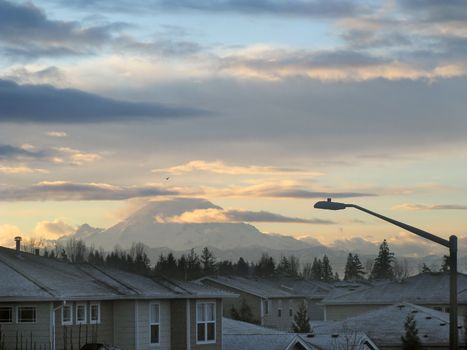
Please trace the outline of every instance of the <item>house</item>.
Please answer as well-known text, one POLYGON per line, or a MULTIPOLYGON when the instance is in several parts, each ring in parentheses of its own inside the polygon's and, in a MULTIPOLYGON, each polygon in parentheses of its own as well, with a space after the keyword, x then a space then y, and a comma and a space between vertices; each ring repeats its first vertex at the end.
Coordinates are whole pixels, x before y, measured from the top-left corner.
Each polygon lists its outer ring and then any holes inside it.
MULTIPOLYGON (((370 285, 350 291, 335 293, 331 293, 320 302, 324 306, 325 316, 325 320, 336 321, 341 320, 383 307, 403 302, 407 302, 431 308, 435 310, 449 312, 449 272, 427 272, 406 278, 405 280, 381 283, 374 285, 370 285)), ((467 275, 458 272, 458 314, 463 315, 467 314, 467 275)))
POLYGON ((213 276, 211 277, 204 277, 199 280, 202 284, 220 289, 240 295, 240 298, 234 299, 230 299, 224 303, 224 316, 231 317, 231 312, 232 308, 239 310, 244 302, 247 304, 252 312, 254 322, 264 326, 270 327, 283 330, 289 330, 292 324, 294 315, 302 303, 305 302, 308 308, 309 317, 312 319, 322 319, 323 315, 322 307, 317 305, 329 291, 332 287, 324 283, 288 278, 277 278, 273 279, 255 278, 247 278, 236 276, 213 276))
MULTIPOLYGON (((402 345, 401 337, 405 334, 404 324, 408 315, 412 315, 415 319, 419 337, 422 343, 424 349, 447 349, 449 346, 449 314, 444 312, 434 310, 431 308, 423 307, 409 303, 400 303, 370 311, 360 315, 348 318, 346 320, 334 322, 324 322, 313 326, 313 331, 319 334, 323 332, 334 333, 341 332, 344 330, 350 333, 355 332, 364 332, 381 349, 391 350, 401 349, 402 345)), ((461 316, 459 319, 459 343, 461 348, 465 348, 465 332, 464 323, 461 316)))
POLYGON ((249 323, 224 318, 223 323, 223 346, 224 350, 235 350, 239 349, 246 350, 336 350, 340 349, 367 350, 378 350, 378 348, 364 333, 360 332, 349 333, 345 331, 335 332, 315 332, 311 334, 301 334, 289 333, 260 326, 249 323))
POLYGON ((94 266, 89 264, 73 264, 15 250, 0 247, 0 342, 6 349, 78 349, 86 343, 93 342, 105 343, 132 350, 161 349, 184 350, 188 349, 211 350, 222 349, 222 320, 223 298, 236 296, 231 293, 193 283, 177 282, 159 278, 151 278, 114 269, 94 266))

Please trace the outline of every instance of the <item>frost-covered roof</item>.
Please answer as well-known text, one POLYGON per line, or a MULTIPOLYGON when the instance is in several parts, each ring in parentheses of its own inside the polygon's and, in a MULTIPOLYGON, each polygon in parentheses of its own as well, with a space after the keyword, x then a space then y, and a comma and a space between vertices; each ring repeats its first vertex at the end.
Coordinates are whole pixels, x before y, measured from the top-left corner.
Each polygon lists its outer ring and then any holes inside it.
MULTIPOLYGON (((354 291, 338 294, 331 293, 321 301, 323 305, 367 304, 383 304, 390 305, 402 302, 410 302, 416 304, 449 304, 449 273, 437 273, 429 272, 412 276, 400 282, 389 282, 369 287, 358 289, 354 291)), ((467 275, 458 272, 458 303, 467 303, 467 275)))
POLYGON ((22 252, 18 253, 14 250, 0 247, 0 276, 2 276, 2 283, 0 283, 0 300, 67 300, 90 299, 94 300, 115 299, 175 298, 228 297, 233 295, 217 289, 186 282, 171 281, 167 279, 147 277, 115 269, 94 266, 89 264, 73 264, 22 252))
POLYGON ((363 332, 358 332, 350 334, 345 332, 331 333, 328 332, 316 333, 312 335, 291 333, 276 330, 244 322, 223 318, 223 349, 228 350, 240 349, 249 350, 281 350, 292 349, 292 345, 299 343, 306 349, 313 350, 331 350, 345 348, 350 345, 353 350, 378 350, 376 346, 363 332))
POLYGON ((244 322, 232 320, 233 319, 223 318, 223 350, 236 350, 240 349, 245 350, 285 350, 292 349, 294 344, 299 343, 307 350, 318 350, 318 348, 304 342, 297 334, 284 332, 267 328, 244 322))
POLYGON ((323 298, 333 287, 325 283, 319 282, 302 280, 294 278, 284 278, 278 277, 273 279, 257 278, 248 278, 237 276, 214 276, 201 278, 200 281, 209 280, 222 285, 263 298, 323 298))
MULTIPOLYGON (((401 336, 405 334, 404 324, 408 315, 413 315, 415 319, 420 339, 423 345, 443 345, 447 346, 449 342, 449 314, 424 307, 408 303, 401 303, 375 310, 337 322, 324 322, 314 325, 313 329, 316 333, 331 332, 340 332, 344 330, 351 332, 363 332, 369 336, 378 346, 399 346, 401 343, 401 336)), ((458 342, 463 343, 464 328, 459 333, 461 338, 458 342)), ((460 316, 458 325, 463 328, 463 322, 460 316)))

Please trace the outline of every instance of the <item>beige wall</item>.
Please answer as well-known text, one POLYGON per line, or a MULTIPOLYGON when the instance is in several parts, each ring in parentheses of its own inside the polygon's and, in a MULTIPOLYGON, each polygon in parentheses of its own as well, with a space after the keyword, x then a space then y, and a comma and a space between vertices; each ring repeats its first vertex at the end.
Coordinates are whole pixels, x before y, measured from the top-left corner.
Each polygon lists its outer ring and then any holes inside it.
POLYGON ((9 306, 13 307, 13 319, 11 324, 1 324, 2 341, 7 349, 15 349, 17 343, 16 341, 18 333, 18 350, 22 340, 23 349, 30 348, 32 339, 33 348, 35 343, 36 349, 42 348, 50 349, 51 312, 52 308, 52 303, 48 302, 39 302, 35 303, 0 303, 0 306, 9 306), (36 307, 36 322, 32 324, 17 324, 17 310, 18 306, 27 306, 36 307))

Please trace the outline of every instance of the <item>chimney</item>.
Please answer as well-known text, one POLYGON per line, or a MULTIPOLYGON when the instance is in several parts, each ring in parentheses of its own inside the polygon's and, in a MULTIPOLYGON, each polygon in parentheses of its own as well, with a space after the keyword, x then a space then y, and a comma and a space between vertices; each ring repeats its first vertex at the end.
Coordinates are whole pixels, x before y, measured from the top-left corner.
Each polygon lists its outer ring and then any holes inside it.
POLYGON ((20 236, 16 236, 14 239, 16 243, 16 251, 19 252, 20 252, 21 248, 21 242, 22 238, 20 236))

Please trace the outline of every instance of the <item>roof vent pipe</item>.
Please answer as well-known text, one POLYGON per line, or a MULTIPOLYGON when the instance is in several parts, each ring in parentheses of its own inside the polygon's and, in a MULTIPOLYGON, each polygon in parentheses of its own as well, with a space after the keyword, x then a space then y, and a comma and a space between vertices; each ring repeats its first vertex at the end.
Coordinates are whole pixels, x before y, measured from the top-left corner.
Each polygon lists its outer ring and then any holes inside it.
POLYGON ((20 236, 16 236, 14 239, 16 243, 16 251, 19 252, 20 252, 21 248, 21 242, 22 238, 20 236))

